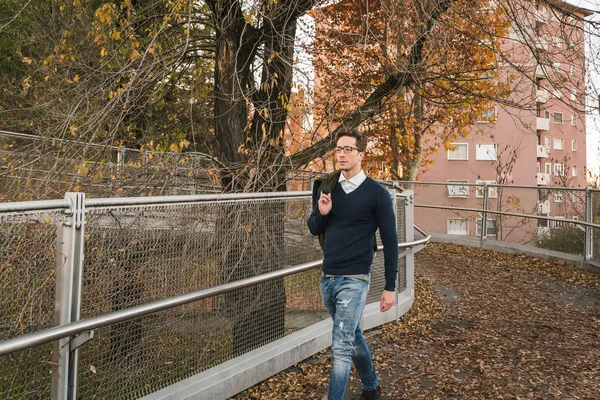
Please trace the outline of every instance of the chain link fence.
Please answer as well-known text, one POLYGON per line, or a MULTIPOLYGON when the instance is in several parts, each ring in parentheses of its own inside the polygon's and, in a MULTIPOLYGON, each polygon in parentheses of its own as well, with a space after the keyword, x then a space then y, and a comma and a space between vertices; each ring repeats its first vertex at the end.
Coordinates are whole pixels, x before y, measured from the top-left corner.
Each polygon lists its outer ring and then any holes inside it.
MULTIPOLYGON (((313 209, 309 192, 298 192, 279 197, 275 194, 238 199, 234 196, 197 196, 195 201, 162 202, 137 204, 132 199, 87 205, 83 227, 83 252, 80 319, 84 320, 105 315, 113 312, 255 276, 323 258, 318 240, 308 232, 306 222, 313 209)), ((88 399, 135 399, 159 390, 319 322, 330 318, 321 300, 319 268, 253 285, 166 310, 112 324, 95 330, 94 337, 78 349, 77 380, 77 397, 88 399)), ((57 267, 57 230, 68 214, 64 210, 21 213, 0 213, 2 254, 0 258, 3 290, 0 305, 2 313, 2 340, 54 326, 55 297, 53 277, 57 267)), ((51 371, 55 370, 51 347, 48 343, 0 357, 0 398, 49 398, 52 387, 51 371)), ((374 261, 368 302, 378 302, 384 286, 383 253, 378 252, 374 261)), ((406 204, 404 198, 397 200, 397 222, 400 243, 406 240, 406 204)), ((399 266, 399 291, 406 287, 406 263, 402 259, 399 266)))
MULTIPOLYGON (((0 341, 52 327, 54 322, 55 273, 62 265, 57 261, 56 246, 57 226, 62 223, 64 215, 63 210, 51 211, 19 212, 0 213, 0 341)), ((44 344, 0 357, 0 399, 23 399, 48 398, 51 386, 50 373, 52 369, 52 344, 44 344)))
MULTIPOLYGON (((485 182, 471 183, 459 181, 441 183, 423 182, 403 182, 405 186, 414 188, 415 197, 415 223, 430 233, 475 240, 497 241, 520 246, 556 251, 582 256, 586 255, 586 222, 598 224, 600 220, 600 192, 591 189, 539 186, 535 187, 500 185, 485 182)), ((597 259, 600 253, 597 239, 599 232, 597 227, 588 227, 588 245, 594 243, 594 253, 588 252, 588 258, 597 259)))

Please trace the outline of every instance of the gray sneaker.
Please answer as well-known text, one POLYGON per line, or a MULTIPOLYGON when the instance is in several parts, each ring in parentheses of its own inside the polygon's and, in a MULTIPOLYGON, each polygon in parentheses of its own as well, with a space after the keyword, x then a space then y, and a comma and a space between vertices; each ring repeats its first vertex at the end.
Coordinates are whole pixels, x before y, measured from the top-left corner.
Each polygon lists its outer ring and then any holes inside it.
POLYGON ((378 400, 382 398, 381 393, 381 386, 376 386, 378 387, 373 390, 367 391, 368 390, 363 390, 362 394, 359 400, 378 400))

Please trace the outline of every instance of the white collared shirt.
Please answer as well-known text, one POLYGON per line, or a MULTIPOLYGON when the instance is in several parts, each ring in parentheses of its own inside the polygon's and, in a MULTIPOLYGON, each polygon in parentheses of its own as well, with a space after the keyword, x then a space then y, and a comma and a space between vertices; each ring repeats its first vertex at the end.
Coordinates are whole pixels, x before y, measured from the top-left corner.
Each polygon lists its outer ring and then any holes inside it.
POLYGON ((350 193, 357 189, 365 180, 366 176, 362 169, 357 175, 356 175, 349 179, 345 179, 343 172, 341 173, 338 181, 346 194, 350 193))

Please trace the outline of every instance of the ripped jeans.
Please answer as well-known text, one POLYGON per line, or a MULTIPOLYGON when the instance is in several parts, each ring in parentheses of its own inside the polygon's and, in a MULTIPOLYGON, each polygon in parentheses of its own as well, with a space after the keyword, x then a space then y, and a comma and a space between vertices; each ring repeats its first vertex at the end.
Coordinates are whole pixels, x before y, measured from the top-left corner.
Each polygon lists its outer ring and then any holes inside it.
POLYGON ((330 277, 323 275, 321 281, 321 289, 324 303, 333 320, 332 343, 331 349, 333 357, 333 364, 330 376, 328 395, 328 400, 343 400, 350 373, 352 361, 353 361, 365 390, 374 390, 378 385, 378 380, 369 349, 366 343, 359 325, 363 312, 368 292, 369 282, 358 278, 330 277))

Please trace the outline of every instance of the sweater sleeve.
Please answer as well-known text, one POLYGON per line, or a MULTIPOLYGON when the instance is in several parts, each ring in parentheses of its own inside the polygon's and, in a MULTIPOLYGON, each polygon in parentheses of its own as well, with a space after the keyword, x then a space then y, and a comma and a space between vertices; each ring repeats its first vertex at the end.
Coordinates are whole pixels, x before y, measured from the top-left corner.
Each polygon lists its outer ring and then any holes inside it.
MULTIPOLYGON (((319 210, 318 201, 309 218, 307 223, 309 230, 311 234, 316 236, 322 233, 324 233, 326 225, 327 225, 328 215, 322 215, 319 210)), ((316 199, 320 198, 321 190, 319 190, 316 199)))
POLYGON ((391 198, 388 191, 383 188, 378 198, 378 202, 376 212, 377 223, 384 248, 384 255, 385 277, 386 282, 385 286, 385 290, 390 291, 394 291, 396 286, 396 281, 398 269, 398 239, 396 225, 396 219, 391 198))

